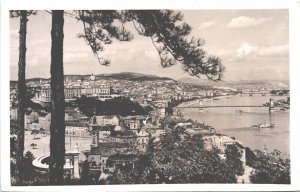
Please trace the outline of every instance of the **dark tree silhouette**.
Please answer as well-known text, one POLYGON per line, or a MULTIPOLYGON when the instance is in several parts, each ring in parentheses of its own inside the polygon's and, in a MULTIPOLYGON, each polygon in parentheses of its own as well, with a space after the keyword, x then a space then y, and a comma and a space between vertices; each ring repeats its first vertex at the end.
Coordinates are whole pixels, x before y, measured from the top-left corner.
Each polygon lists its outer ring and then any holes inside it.
POLYGON ((65 114, 64 107, 64 83, 63 60, 63 40, 64 36, 63 32, 64 18, 64 10, 56 10, 52 12, 52 25, 51 36, 52 40, 51 51, 51 71, 50 69, 51 77, 51 95, 52 105, 51 114, 50 135, 51 133, 50 142, 50 152, 49 175, 49 185, 63 185, 63 170, 65 154, 65 125, 64 118, 65 114))
POLYGON ((26 41, 27 25, 27 21, 28 21, 27 17, 32 14, 36 13, 32 11, 23 10, 21 11, 10 11, 10 16, 11 18, 18 17, 20 18, 19 41, 19 50, 18 73, 18 83, 17 87, 18 91, 17 100, 18 100, 17 111, 17 137, 16 160, 16 168, 15 166, 16 184, 18 185, 22 185, 23 180, 22 173, 22 167, 24 148, 24 123, 26 96, 27 89, 26 88, 25 76, 26 58, 26 41))
POLYGON ((123 116, 134 115, 144 115, 148 114, 146 110, 141 106, 137 103, 132 101, 128 98, 124 97, 118 97, 104 101, 97 100, 94 98, 90 98, 82 97, 78 99, 77 98, 76 103, 81 111, 86 115, 91 118, 94 114, 94 110, 96 110, 96 115, 119 115, 123 116))
POLYGON ((10 120, 10 153, 11 171, 11 181, 12 185, 15 185, 16 173, 15 168, 16 170, 16 164, 17 148, 18 148, 17 143, 17 134, 18 132, 17 121, 13 120, 10 120))
POLYGON ((240 158, 241 158, 242 154, 241 152, 236 145, 228 145, 225 151, 226 157, 226 162, 231 169, 238 175, 243 175, 244 171, 243 163, 240 158))
POLYGON ((33 165, 32 164, 32 160, 33 162, 34 158, 33 154, 29 151, 27 151, 24 156, 23 171, 24 180, 26 180, 32 182, 31 179, 32 181, 32 179, 35 175, 35 170, 33 165))
POLYGON ((255 169, 251 174, 250 179, 252 183, 269 184, 289 184, 291 183, 290 174, 290 159, 285 157, 284 156, 280 151, 276 150, 268 154, 265 153, 261 151, 256 150, 255 152, 256 158, 253 164, 253 168, 255 169))

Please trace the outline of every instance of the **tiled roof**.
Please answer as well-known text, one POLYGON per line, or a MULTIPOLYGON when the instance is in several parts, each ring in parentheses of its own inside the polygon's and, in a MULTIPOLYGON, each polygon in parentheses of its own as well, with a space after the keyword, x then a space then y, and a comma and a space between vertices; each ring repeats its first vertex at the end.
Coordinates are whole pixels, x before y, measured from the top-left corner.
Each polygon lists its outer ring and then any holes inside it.
POLYGON ((77 120, 82 119, 84 119, 89 118, 83 114, 76 112, 71 112, 67 114, 69 114, 69 115, 73 117, 73 118, 77 120))
POLYGON ((65 126, 81 127, 88 127, 88 124, 86 123, 81 123, 69 122, 65 122, 65 126))
POLYGON ((91 150, 90 154, 99 154, 105 156, 109 156, 113 154, 115 154, 119 152, 125 152, 129 150, 130 151, 133 147, 133 145, 128 143, 108 142, 110 143, 99 143, 98 147, 92 147, 91 150))

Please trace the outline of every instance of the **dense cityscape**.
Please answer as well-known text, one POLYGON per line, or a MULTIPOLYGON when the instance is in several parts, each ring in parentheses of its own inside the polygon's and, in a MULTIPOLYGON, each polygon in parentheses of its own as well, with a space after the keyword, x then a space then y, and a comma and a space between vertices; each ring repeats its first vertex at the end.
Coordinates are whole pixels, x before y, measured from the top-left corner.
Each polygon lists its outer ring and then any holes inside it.
MULTIPOLYGON (((192 137, 200 136, 198 147, 206 151, 216 151, 220 160, 225 162, 229 159, 234 162, 235 171, 229 180, 211 180, 208 178, 197 182, 229 182, 248 183, 255 182, 254 171, 257 165, 252 157, 267 154, 261 151, 255 152, 237 138, 221 133, 214 126, 189 118, 181 107, 194 105, 201 110, 205 107, 200 105, 205 100, 217 100, 232 97, 240 97, 258 94, 262 96, 269 95, 285 97, 286 99, 271 100, 276 110, 289 110, 289 90, 275 87, 265 87, 261 85, 254 87, 245 86, 245 88, 203 86, 186 83, 167 78, 130 73, 122 73, 116 75, 123 76, 121 80, 111 75, 101 76, 93 75, 87 76, 65 75, 65 124, 66 152, 64 170, 69 182, 80 180, 80 184, 154 183, 164 183, 181 182, 179 176, 171 174, 167 176, 167 165, 159 165, 160 169, 150 174, 145 162, 141 163, 142 158, 148 157, 151 146, 160 142, 162 138, 167 139, 177 130, 192 137), (136 170, 142 171, 147 181, 126 176, 126 174, 134 174, 136 170), (232 157, 226 157, 234 155, 229 152, 237 153, 232 157)), ((47 172, 49 160, 49 138, 51 118, 51 92, 49 80, 38 78, 26 81, 28 94, 25 118, 25 151, 30 151, 32 164, 29 170, 35 174, 42 174, 47 172)), ((11 122, 17 118, 16 105, 17 92, 16 83, 12 81, 10 98, 11 108, 11 122)), ((41 178, 35 177, 34 181, 29 181, 32 185, 45 183, 41 178)), ((289 180, 284 179, 276 182, 285 182, 289 180)), ((271 103, 265 103, 265 105, 270 107, 271 103)), ((237 110, 238 114, 243 112, 237 110)))
POLYGON ((110 185, 149 184, 234 184, 245 189, 252 184, 271 184, 292 185, 290 158, 294 155, 291 148, 290 112, 289 21, 290 14, 288 9, 238 9, 208 10, 192 9, 180 10, 160 9, 100 10, 9 10, 9 54, 2 54, 10 59, 10 93, 9 97, 10 113, 10 166, 5 167, 5 190, 23 190, 19 186, 107 185, 99 188, 114 188, 110 185))

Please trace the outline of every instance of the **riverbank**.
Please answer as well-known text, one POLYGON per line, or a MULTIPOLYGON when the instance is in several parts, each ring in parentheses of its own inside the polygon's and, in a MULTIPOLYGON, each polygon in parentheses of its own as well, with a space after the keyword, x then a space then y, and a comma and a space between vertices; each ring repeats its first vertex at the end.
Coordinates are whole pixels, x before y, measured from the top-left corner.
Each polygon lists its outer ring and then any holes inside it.
MULTIPOLYGON (((270 152, 277 149, 289 155, 289 111, 283 111, 278 108, 273 113, 269 113, 268 107, 252 107, 236 108, 232 107, 228 108, 221 108, 205 108, 201 111, 197 108, 182 108, 184 115, 190 117, 192 120, 205 123, 213 127, 217 132, 234 137, 241 141, 246 146, 252 149, 266 150, 270 152), (261 123, 266 123, 275 124, 275 128, 257 129, 253 129, 252 126, 261 123), (237 109, 243 111, 242 113, 236 113, 237 109)), ((284 99, 284 97, 274 96, 269 95, 265 96, 253 95, 255 96, 246 96, 216 97, 219 99, 208 99, 204 100, 204 105, 209 103, 210 106, 217 105, 219 106, 230 105, 234 106, 239 105, 252 105, 261 106, 271 98, 276 100, 280 99, 284 99)))

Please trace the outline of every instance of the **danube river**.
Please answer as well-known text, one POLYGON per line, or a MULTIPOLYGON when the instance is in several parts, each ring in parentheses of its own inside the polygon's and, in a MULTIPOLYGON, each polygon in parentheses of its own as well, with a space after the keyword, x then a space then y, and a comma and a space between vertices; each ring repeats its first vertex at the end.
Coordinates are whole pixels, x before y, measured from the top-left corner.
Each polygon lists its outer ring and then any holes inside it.
MULTIPOLYGON (((289 132, 289 111, 281 111, 280 108, 276 108, 275 112, 270 114, 267 107, 223 107, 221 108, 204 108, 204 112, 200 112, 198 108, 187 108, 183 109, 184 113, 192 119, 199 122, 203 122, 215 128, 218 133, 222 133, 235 138, 240 141, 246 146, 250 147, 252 149, 258 149, 263 150, 266 148, 269 153, 275 149, 281 150, 281 152, 289 154, 290 145, 289 132), (261 123, 266 123, 275 124, 274 128, 253 128, 252 126, 261 123), (240 109, 243 112, 239 112, 240 109)), ((271 97, 275 100, 286 99, 286 97, 280 97, 267 95, 265 96, 257 95, 249 96, 243 95, 245 96, 236 96, 221 98, 216 100, 208 99, 204 99, 204 106, 242 106, 246 105, 251 106, 258 106, 268 102, 271 97)))

